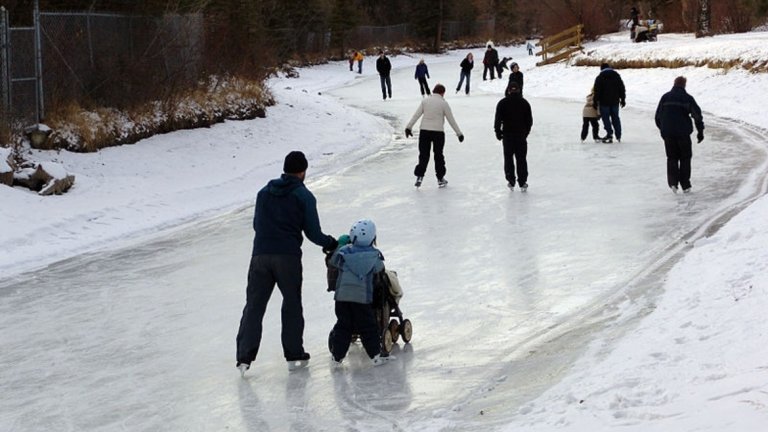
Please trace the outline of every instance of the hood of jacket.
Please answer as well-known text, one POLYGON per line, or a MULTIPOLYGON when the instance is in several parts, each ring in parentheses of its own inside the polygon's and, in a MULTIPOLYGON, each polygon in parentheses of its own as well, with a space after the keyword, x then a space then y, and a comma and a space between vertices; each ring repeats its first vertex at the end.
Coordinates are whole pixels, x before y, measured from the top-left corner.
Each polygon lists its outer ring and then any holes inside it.
POLYGON ((298 187, 299 187, 304 183, 301 179, 295 176, 287 174, 282 174, 280 178, 271 180, 267 185, 267 192, 276 196, 285 196, 289 194, 298 187))

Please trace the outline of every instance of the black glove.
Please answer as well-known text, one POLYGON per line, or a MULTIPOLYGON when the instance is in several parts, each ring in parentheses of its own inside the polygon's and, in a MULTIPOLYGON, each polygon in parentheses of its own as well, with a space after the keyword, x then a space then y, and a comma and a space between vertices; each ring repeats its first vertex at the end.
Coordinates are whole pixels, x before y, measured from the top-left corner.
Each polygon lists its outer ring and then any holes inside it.
POLYGON ((459 142, 463 142, 464 140, 464 135, 462 134, 463 135, 459 135, 458 138, 459 142))
POLYGON ((620 103, 621 108, 623 108, 627 105, 626 104, 625 100, 621 100, 620 103))
POLYGON ((697 134, 697 143, 701 143, 704 139, 704 135, 703 131, 699 131, 697 134))
POLYGON ((413 133, 412 133, 411 129, 407 128, 406 127, 405 132, 406 137, 413 137, 413 133))
POLYGON ((500 141, 503 140, 503 134, 500 132, 496 132, 495 137, 496 135, 496 139, 500 141))
POLYGON ((324 247, 323 247, 322 251, 326 254, 329 254, 334 252, 338 246, 338 242, 335 238, 331 237, 332 242, 328 245, 324 247))

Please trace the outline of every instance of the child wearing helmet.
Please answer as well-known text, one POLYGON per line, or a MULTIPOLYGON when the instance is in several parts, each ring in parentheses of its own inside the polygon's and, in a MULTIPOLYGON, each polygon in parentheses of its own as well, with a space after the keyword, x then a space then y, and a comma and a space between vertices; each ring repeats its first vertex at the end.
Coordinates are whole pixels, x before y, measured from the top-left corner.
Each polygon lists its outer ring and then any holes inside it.
POLYGON ((375 274, 384 270, 384 257, 374 245, 376 240, 376 227, 372 220, 364 219, 353 224, 349 233, 350 243, 337 249, 330 258, 329 264, 339 270, 335 288, 335 312, 337 320, 329 336, 329 345, 334 362, 339 366, 347 353, 353 333, 359 334, 364 348, 375 365, 383 363, 387 357, 381 354, 380 337, 374 311, 371 305, 373 301, 373 279, 375 274))

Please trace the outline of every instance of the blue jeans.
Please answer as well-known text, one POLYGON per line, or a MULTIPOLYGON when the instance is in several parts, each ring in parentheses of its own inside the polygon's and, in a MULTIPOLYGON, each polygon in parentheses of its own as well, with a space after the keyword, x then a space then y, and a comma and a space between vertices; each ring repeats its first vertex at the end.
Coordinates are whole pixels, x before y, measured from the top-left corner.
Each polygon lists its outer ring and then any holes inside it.
POLYGON ((608 139, 614 135, 614 130, 617 139, 621 140, 622 133, 621 122, 619 116, 619 105, 614 105, 608 106, 600 105, 600 112, 604 128, 606 131, 608 139))
POLYGON ((387 97, 391 98, 392 96, 391 84, 391 80, 389 75, 385 76, 380 75, 381 88, 384 99, 388 98, 387 97))
POLYGON ((460 80, 457 86, 456 91, 458 92, 461 88, 462 84, 466 77, 466 82, 465 93, 469 95, 470 89, 470 79, 471 71, 463 71, 462 69, 460 76, 460 80))

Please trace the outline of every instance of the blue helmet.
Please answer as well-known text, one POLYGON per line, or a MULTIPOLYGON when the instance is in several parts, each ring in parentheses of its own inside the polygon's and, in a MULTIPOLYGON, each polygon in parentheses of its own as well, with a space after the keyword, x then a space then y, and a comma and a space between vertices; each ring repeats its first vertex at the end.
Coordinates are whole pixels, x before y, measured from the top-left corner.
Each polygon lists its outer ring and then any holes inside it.
POLYGON ((365 218, 354 223, 351 228, 349 235, 352 243, 357 246, 371 246, 376 238, 376 227, 373 221, 365 218))

